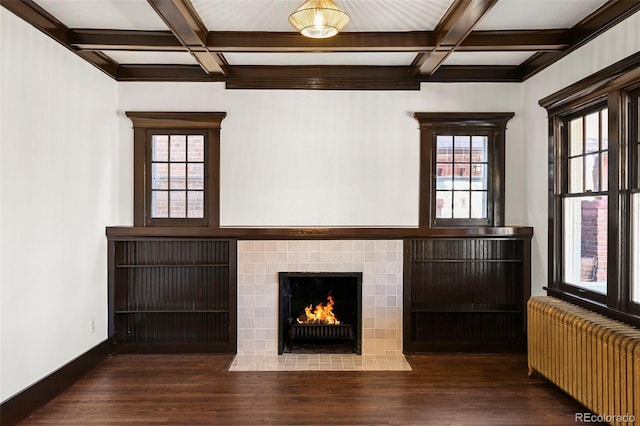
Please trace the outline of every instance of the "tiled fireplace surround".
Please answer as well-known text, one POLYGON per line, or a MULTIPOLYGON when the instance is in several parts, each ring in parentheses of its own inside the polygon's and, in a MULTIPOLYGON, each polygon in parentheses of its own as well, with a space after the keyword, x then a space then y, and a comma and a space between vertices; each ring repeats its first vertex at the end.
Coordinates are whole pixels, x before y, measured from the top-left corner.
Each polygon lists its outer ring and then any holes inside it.
POLYGON ((273 241, 238 241, 238 308, 237 355, 277 355, 278 333, 277 313, 279 285, 278 272, 363 272, 362 293, 362 355, 393 355, 402 354, 402 240, 277 240, 273 241))

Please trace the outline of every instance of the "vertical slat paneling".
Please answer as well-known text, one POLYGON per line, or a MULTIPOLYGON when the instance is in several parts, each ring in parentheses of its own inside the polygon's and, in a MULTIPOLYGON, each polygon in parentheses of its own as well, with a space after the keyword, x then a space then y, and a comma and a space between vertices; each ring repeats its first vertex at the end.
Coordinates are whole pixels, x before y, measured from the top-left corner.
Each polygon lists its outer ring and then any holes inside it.
POLYGON ((522 286, 524 282, 523 240, 511 239, 487 239, 442 238, 406 240, 407 266, 410 270, 404 286, 409 299, 409 311, 404 314, 410 318, 408 338, 405 342, 405 352, 410 353, 425 350, 438 350, 439 346, 447 349, 478 347, 495 349, 502 347, 523 348, 525 340, 524 307, 526 302, 522 286))
POLYGON ((231 283, 229 270, 236 265, 230 265, 230 249, 235 249, 235 244, 226 240, 194 240, 185 241, 175 240, 147 240, 119 241, 116 245, 116 268, 114 288, 115 293, 113 311, 115 327, 114 344, 200 344, 220 343, 235 352, 235 341, 231 341, 230 318, 235 315, 236 304, 230 302, 235 283, 231 283))

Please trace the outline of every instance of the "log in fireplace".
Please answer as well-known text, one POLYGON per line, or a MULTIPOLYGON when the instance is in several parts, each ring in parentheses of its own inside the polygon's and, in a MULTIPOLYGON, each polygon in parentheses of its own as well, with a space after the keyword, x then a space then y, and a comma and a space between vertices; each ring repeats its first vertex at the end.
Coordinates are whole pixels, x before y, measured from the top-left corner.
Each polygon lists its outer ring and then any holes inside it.
POLYGON ((279 272, 279 279, 278 353, 352 353, 361 354, 362 330, 362 272, 279 272))

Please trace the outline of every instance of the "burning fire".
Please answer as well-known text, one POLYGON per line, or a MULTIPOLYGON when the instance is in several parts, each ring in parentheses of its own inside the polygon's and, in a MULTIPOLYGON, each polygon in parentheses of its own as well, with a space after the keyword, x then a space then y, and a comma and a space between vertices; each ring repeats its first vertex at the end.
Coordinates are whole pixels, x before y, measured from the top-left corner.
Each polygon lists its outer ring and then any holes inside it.
POLYGON ((339 325, 340 323, 333 312, 334 301, 332 295, 327 296, 328 303, 324 306, 321 302, 313 308, 312 304, 305 308, 305 313, 300 315, 297 319, 298 324, 320 324, 339 325))

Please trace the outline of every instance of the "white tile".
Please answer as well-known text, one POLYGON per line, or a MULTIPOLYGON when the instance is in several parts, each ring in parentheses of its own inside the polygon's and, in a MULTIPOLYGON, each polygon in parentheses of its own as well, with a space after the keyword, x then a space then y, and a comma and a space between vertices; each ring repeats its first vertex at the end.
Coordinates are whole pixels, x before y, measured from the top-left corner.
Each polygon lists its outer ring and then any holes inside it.
POLYGON ((318 359, 312 359, 307 355, 298 355, 287 354, 276 357, 269 355, 236 355, 228 371, 411 371, 411 367, 403 355, 387 355, 383 354, 375 355, 357 355, 353 354, 333 355, 318 355, 318 359))
POLYGON ((401 338, 397 337, 402 335, 401 301, 402 289, 402 241, 343 240, 279 241, 242 241, 238 243, 238 316, 238 353, 272 355, 277 352, 277 328, 276 311, 278 292, 278 271, 322 272, 326 271, 363 272, 363 353, 383 351, 382 347, 401 353, 401 338), (367 341, 376 337, 373 327, 379 330, 377 337, 384 336, 384 344, 367 341), (259 332, 243 333, 258 326, 259 332), (253 337, 253 341, 243 341, 249 337, 253 337), (398 318, 387 318, 390 314, 398 318), (364 262, 366 257, 370 262, 364 262))
POLYGON ((237 245, 239 251, 244 253, 248 252, 252 252, 254 249, 254 242, 252 241, 239 241, 237 245))

